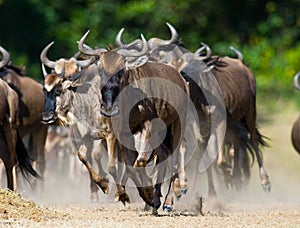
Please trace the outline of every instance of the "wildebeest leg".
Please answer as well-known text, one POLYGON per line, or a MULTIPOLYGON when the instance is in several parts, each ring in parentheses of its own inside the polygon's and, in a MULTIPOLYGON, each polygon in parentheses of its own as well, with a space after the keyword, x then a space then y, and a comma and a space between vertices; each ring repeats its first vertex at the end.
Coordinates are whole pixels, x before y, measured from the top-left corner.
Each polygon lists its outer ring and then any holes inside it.
POLYGON ((253 146, 257 160, 259 169, 259 174, 261 181, 262 186, 265 192, 270 192, 271 188, 271 182, 270 182, 268 174, 263 165, 263 158, 261 152, 258 147, 259 141, 263 141, 262 137, 258 131, 256 127, 256 113, 255 104, 251 106, 251 110, 246 114, 245 118, 248 130, 250 134, 251 145, 253 146))
MULTIPOLYGON (((149 196, 146 198, 152 198, 153 196, 153 188, 151 179, 147 174, 146 170, 147 154, 152 152, 152 149, 150 144, 150 140, 152 124, 150 121, 146 121, 143 125, 141 132, 139 132, 134 135, 134 139, 132 138, 128 138, 127 140, 128 146, 129 144, 131 149, 136 147, 137 151, 137 157, 131 156, 129 160, 126 162, 128 162, 135 168, 135 172, 138 173, 141 183, 140 187, 141 186, 143 186, 143 193, 145 193, 149 196), (132 163, 133 160, 133 164, 130 163, 132 163)), ((133 154, 134 152, 132 151, 127 152, 133 154)), ((125 156, 129 156, 125 152, 125 156)))
POLYGON ((187 190, 187 180, 185 170, 185 164, 186 146, 186 141, 183 139, 179 149, 180 162, 179 163, 179 177, 181 192, 184 194, 186 194, 187 190))
POLYGON ((135 151, 130 150, 125 147, 123 147, 125 163, 126 165, 125 170, 125 174, 129 176, 129 178, 131 178, 137 188, 138 191, 140 196, 144 201, 146 203, 151 206, 153 206, 153 191, 154 191, 152 186, 144 186, 138 177, 136 168, 134 166, 137 156, 137 152, 135 151))
POLYGON ((1 144, 3 144, 1 150, 2 150, 1 157, 1 158, 4 163, 7 179, 7 186, 10 190, 15 191, 17 190, 17 186, 14 186, 14 178, 17 178, 13 176, 13 168, 15 164, 16 154, 16 147, 17 135, 16 129, 12 128, 10 124, 8 122, 4 121, 4 122, 0 130, 1 138, 1 144))
POLYGON ((181 124, 179 120, 178 120, 174 122, 172 132, 172 146, 173 150, 172 161, 172 171, 174 178, 174 185, 173 183, 174 192, 177 198, 181 197, 181 193, 186 193, 187 189, 187 179, 185 175, 185 169, 184 171, 185 161, 184 157, 185 155, 185 149, 182 149, 186 146, 183 143, 181 132, 181 124))
POLYGON ((13 191, 14 191, 13 173, 13 164, 10 158, 10 154, 9 150, 6 146, 3 142, 5 141, 3 137, 3 135, 1 135, 1 144, 0 142, 1 148, 1 157, 0 157, 3 162, 5 168, 6 174, 7 184, 7 188, 13 191), (5 145, 2 145, 3 144, 5 145))
MULTIPOLYGON (((101 141, 98 146, 97 144, 93 151, 93 156, 98 168, 99 172, 98 172, 100 176, 107 177, 107 173, 103 170, 103 166, 102 165, 101 160, 103 153, 102 147, 103 145, 106 149, 106 146, 104 142, 106 141, 102 139, 101 140, 101 141)), ((95 147, 95 142, 94 145, 95 147)))
POLYGON ((174 176, 170 179, 169 186, 165 199, 163 206, 163 210, 166 211, 171 212, 173 209, 174 200, 173 202, 173 196, 175 193, 174 194, 174 189, 173 184, 174 186, 174 181, 175 177, 174 176))
POLYGON ((249 182, 250 176, 250 167, 249 156, 247 152, 246 148, 241 148, 240 153, 240 167, 242 167, 244 178, 245 176, 245 180, 246 184, 249 182))
POLYGON ((160 206, 161 204, 160 197, 162 197, 161 190, 161 184, 163 183, 166 172, 167 166, 161 163, 166 160, 170 154, 170 152, 167 147, 163 144, 161 144, 161 146, 156 149, 156 153, 157 155, 155 163, 156 167, 156 171, 154 179, 155 181, 155 187, 153 201, 153 214, 157 214, 157 210, 160 206))
POLYGON ((234 144, 234 148, 233 161, 234 159, 233 166, 233 183, 237 191, 241 190, 241 182, 242 180, 241 175, 240 156, 240 145, 237 145, 237 143, 234 144))
POLYGON ((215 188, 213 181, 212 170, 212 166, 211 166, 209 167, 208 167, 206 171, 207 175, 208 183, 208 193, 209 197, 216 198, 217 196, 215 188))
MULTIPOLYGON (((83 139, 83 142, 87 150, 86 153, 87 159, 90 164, 94 163, 93 162, 92 154, 93 148, 93 144, 94 140, 90 137, 89 136, 85 136, 83 139)), ((96 184, 93 180, 91 176, 90 177, 90 188, 91 194, 90 198, 92 202, 98 202, 99 198, 98 197, 98 188, 96 184)))
MULTIPOLYGON (((44 177, 45 167, 45 152, 44 154, 48 126, 43 124, 41 124, 39 128, 31 134, 32 139, 33 149, 35 157, 36 168, 35 169, 39 174, 42 177, 44 177)), ((36 179, 33 180, 33 185, 36 185, 36 179)))
POLYGON ((134 167, 144 167, 146 166, 147 158, 147 152, 151 152, 152 150, 149 140, 151 135, 152 124, 150 121, 146 121, 143 125, 141 132, 136 134, 135 137, 136 144, 137 148, 138 156, 134 164, 134 167))
POLYGON ((263 165, 263 160, 262 155, 259 149, 258 150, 258 146, 256 146, 255 149, 255 153, 258 163, 259 169, 259 173, 262 185, 263 188, 265 192, 270 192, 271 190, 271 183, 269 179, 269 176, 263 165))
POLYGON ((227 165, 226 164, 226 160, 225 155, 226 151, 225 153, 225 146, 224 143, 219 151, 218 155, 217 164, 218 168, 222 169, 223 171, 223 166, 227 165))
MULTIPOLYGON (((220 150, 219 150, 217 163, 217 167, 221 170, 224 180, 226 186, 228 189, 231 185, 231 173, 229 165, 227 164, 226 155, 226 146, 227 145, 223 144, 220 150)), ((231 145, 230 147, 227 154, 227 156, 229 152, 230 154, 231 145)), ((231 162, 231 161, 232 160, 228 161, 231 162)))
POLYGON ((118 201, 120 201, 125 205, 127 201, 129 204, 129 198, 125 191, 125 190, 121 184, 117 174, 116 164, 117 160, 116 161, 117 155, 116 146, 117 141, 115 136, 114 133, 110 133, 106 138, 107 143, 108 155, 108 171, 112 176, 113 177, 116 184, 117 190, 117 194, 116 192, 115 199, 118 201))
POLYGON ((85 165, 89 172, 91 179, 96 182, 96 183, 102 190, 105 194, 108 194, 108 187, 109 181, 103 177, 100 176, 93 168, 87 158, 87 149, 85 145, 81 145, 78 151, 78 156, 81 162, 85 165))

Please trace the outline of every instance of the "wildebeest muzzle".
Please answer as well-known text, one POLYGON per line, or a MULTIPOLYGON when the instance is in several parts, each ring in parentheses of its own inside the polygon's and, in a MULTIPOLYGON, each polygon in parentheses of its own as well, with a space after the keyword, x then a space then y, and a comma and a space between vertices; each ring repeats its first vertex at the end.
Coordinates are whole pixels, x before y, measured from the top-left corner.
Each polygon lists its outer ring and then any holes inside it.
POLYGON ((47 124, 52 124, 56 121, 57 117, 55 113, 56 103, 56 88, 55 88, 49 92, 44 88, 43 89, 45 101, 44 111, 42 117, 42 121, 47 124))
POLYGON ((115 116, 119 114, 119 107, 117 99, 120 91, 120 74, 115 74, 106 81, 104 86, 101 88, 101 92, 102 98, 100 110, 102 114, 106 116, 111 117, 115 116))
POLYGON ((107 116, 107 117, 111 117, 115 116, 119 114, 119 108, 118 103, 116 100, 116 98, 119 92, 114 89, 105 89, 105 88, 101 90, 102 96, 102 101, 100 109, 101 114, 107 116))

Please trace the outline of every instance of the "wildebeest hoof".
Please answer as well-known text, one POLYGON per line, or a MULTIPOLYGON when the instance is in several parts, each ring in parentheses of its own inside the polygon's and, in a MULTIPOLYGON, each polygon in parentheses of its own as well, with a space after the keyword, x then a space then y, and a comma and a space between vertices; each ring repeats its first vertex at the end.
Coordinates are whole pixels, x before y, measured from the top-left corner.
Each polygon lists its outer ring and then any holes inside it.
POLYGON ((130 201, 129 196, 125 193, 127 192, 122 192, 124 193, 116 193, 115 199, 116 201, 120 201, 122 202, 124 206, 126 206, 126 202, 129 203, 130 203, 130 201))
POLYGON ((153 207, 154 209, 158 209, 161 205, 161 204, 160 200, 154 200, 153 203, 153 207))
POLYGON ((182 190, 181 188, 181 193, 184 194, 186 194, 188 190, 187 188, 183 188, 182 190))
POLYGON ((152 215, 158 215, 158 212, 156 208, 153 208, 152 211, 152 215))
POLYGON ((181 198, 182 194, 180 193, 175 195, 177 200, 179 200, 181 198))
POLYGON ((271 184, 270 183, 268 184, 262 184, 263 189, 265 192, 266 193, 272 192, 271 191, 271 184))
POLYGON ((164 211, 168 212, 172 212, 173 208, 172 205, 164 205, 163 208, 164 211))
POLYGON ((136 160, 134 164, 134 166, 135 168, 140 167, 146 167, 146 160, 142 159, 138 159, 140 160, 136 160))

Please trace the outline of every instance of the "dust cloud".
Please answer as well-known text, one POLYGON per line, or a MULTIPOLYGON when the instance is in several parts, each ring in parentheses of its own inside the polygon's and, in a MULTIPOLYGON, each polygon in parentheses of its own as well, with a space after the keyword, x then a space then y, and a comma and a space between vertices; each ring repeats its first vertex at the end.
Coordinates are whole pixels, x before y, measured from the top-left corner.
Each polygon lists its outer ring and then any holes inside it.
MULTIPOLYGON (((266 193, 262 190, 256 160, 251 168, 251 176, 249 184, 239 191, 225 187, 222 177, 219 177, 217 170, 213 167, 213 173, 217 194, 217 199, 208 198, 207 174, 197 172, 195 168, 187 167, 188 185, 188 189, 187 194, 183 194, 179 200, 174 199, 174 208, 182 210, 195 210, 199 197, 203 197, 205 211, 214 210, 221 210, 225 211, 234 208, 253 209, 257 208, 295 206, 299 208, 300 204, 300 185, 299 181, 300 177, 300 157, 293 148, 290 142, 290 137, 291 121, 285 120, 276 124, 271 121, 262 127, 262 133, 272 139, 268 142, 271 146, 263 150, 265 167, 270 177, 272 188, 270 193, 266 193)), ((36 203, 45 205, 60 204, 92 204, 90 197, 90 182, 88 172, 78 159, 77 154, 68 150, 66 144, 62 144, 62 146, 58 149, 46 152, 46 166, 45 175, 43 181, 37 181, 37 188, 32 188, 24 180, 19 180, 19 189, 22 195, 35 201, 36 203)), ((115 202, 114 197, 116 191, 111 177, 110 187, 110 191, 108 195, 104 195, 101 190, 98 191, 99 201, 95 204, 110 203, 121 209, 124 208, 121 202, 115 202)), ((127 187, 126 190, 130 197, 131 203, 138 203, 143 207, 143 202, 139 196, 135 187, 127 187)), ((168 181, 167 179, 162 188, 163 197, 161 198, 162 204, 168 188, 168 181)), ((103 165, 106 171, 107 155, 104 154, 103 165)), ((2 182, 2 186, 5 186, 5 179, 3 174, 2 182)), ((297 113, 295 113, 290 119, 295 118, 297 113)), ((132 182, 129 186, 133 186, 132 182)))

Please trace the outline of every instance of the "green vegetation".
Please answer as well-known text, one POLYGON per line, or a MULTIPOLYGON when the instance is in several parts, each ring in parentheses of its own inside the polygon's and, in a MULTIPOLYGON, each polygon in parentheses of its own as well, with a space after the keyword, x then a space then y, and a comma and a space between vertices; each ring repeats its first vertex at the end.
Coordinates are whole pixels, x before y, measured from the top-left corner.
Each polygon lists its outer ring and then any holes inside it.
POLYGON ((300 69, 300 0, 277 1, 259 0, 228 0, 224 1, 218 0, 205 1, 193 0, 146 0, 142 1, 132 0, 67 0, 63 1, 41 0, 23 0, 19 1, 7 0, 0 0, 0 7, 0 44, 10 52, 12 61, 17 64, 26 66, 28 74, 37 79, 42 80, 39 56, 42 49, 51 41, 56 41, 49 54, 51 58, 70 57, 78 50, 76 42, 88 29, 92 29, 88 39, 90 46, 104 47, 110 44, 114 44, 114 39, 118 31, 124 26, 124 41, 130 41, 138 37, 143 33, 147 39, 154 36, 164 38, 169 38, 169 31, 165 23, 170 22, 177 30, 186 47, 192 51, 196 50, 202 41, 209 44, 215 54, 224 55, 233 55, 228 48, 231 44, 241 50, 244 55, 245 63, 249 65, 257 77, 258 93, 258 99, 268 105, 280 102, 292 101, 300 104, 297 93, 292 84, 293 77, 300 69))

